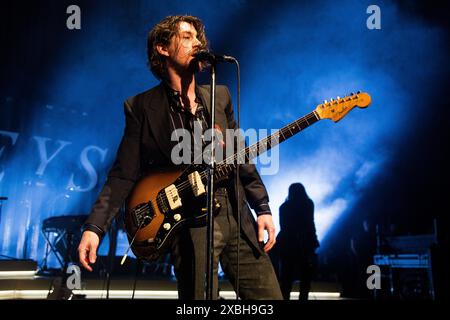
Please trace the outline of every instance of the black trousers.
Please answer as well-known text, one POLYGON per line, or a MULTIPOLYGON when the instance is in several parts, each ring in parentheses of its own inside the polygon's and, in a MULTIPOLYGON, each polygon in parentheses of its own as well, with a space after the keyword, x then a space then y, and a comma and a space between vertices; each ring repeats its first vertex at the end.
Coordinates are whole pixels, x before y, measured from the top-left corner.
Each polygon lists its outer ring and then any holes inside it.
POLYGON ((299 300, 308 300, 308 296, 311 289, 311 283, 317 267, 317 254, 311 250, 300 252, 293 251, 288 254, 286 254, 281 258, 280 279, 280 284, 284 300, 289 300, 292 289, 293 283, 296 279, 300 280, 299 289, 300 289, 299 300))
MULTIPOLYGON (((241 232, 237 233, 237 225, 227 193, 224 189, 219 189, 215 196, 221 205, 221 209, 214 219, 213 292, 218 293, 218 263, 220 262, 224 272, 235 289, 237 273, 237 250, 238 236, 240 237, 239 268, 239 294, 241 299, 263 300, 282 299, 282 294, 272 264, 268 255, 255 252, 241 232)), ((171 255, 177 282, 179 299, 198 300, 205 299, 206 251, 206 227, 198 227, 196 228, 187 228, 178 234, 172 245, 171 255)), ((217 293, 214 298, 218 298, 217 293)))

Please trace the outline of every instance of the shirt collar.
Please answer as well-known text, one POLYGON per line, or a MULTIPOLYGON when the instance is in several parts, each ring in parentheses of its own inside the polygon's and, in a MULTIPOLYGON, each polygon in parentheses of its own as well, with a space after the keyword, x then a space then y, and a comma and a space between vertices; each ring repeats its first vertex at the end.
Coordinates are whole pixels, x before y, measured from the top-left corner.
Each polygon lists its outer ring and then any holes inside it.
MULTIPOLYGON (((180 100, 180 92, 172 88, 165 82, 163 82, 169 101, 169 104, 172 109, 179 112, 185 112, 190 115, 190 112, 188 112, 183 108, 182 108, 180 100)), ((200 93, 197 85, 195 89, 196 93, 196 100, 195 100, 198 104, 197 110, 196 113, 203 110, 204 109, 200 98, 200 93)))

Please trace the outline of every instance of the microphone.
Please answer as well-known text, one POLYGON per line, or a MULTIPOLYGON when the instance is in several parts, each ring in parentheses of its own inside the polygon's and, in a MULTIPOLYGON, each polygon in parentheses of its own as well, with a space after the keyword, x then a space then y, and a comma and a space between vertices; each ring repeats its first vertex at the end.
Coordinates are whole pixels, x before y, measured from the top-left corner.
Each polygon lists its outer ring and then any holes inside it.
POLYGON ((199 51, 193 55, 198 61, 206 61, 211 63, 222 62, 235 62, 236 60, 234 57, 225 55, 216 54, 207 50, 201 50, 199 51))

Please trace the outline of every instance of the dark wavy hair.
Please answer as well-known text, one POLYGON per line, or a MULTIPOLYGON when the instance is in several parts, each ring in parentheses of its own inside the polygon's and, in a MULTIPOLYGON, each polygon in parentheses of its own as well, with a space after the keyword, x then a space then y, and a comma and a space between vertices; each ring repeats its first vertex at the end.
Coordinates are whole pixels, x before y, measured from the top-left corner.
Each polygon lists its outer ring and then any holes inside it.
POLYGON ((290 185, 288 195, 288 200, 291 201, 302 201, 310 199, 306 192, 305 187, 300 183, 294 183, 290 185))
POLYGON ((162 20, 149 31, 147 39, 147 48, 148 66, 156 78, 161 79, 166 78, 166 74, 165 57, 160 55, 157 50, 157 45, 169 46, 171 38, 179 32, 179 22, 186 22, 193 25, 197 32, 197 38, 201 43, 202 49, 206 49, 208 46, 208 41, 205 34, 205 28, 203 23, 199 18, 188 15, 177 15, 175 16, 168 16, 162 20))

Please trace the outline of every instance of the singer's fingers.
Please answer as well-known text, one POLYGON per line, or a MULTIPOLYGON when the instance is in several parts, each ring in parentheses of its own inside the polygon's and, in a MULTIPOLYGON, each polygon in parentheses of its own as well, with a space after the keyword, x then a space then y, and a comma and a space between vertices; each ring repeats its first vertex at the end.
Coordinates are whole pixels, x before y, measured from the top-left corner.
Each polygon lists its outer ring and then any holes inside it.
POLYGON ((97 247, 95 244, 91 243, 90 249, 89 252, 89 260, 91 264, 94 264, 96 261, 97 255, 96 257, 97 247))
POLYGON ((263 242, 264 240, 264 235, 265 225, 263 221, 258 221, 258 240, 259 242, 263 242))
POLYGON ((79 253, 79 260, 82 266, 86 269, 92 272, 92 268, 89 266, 87 258, 87 249, 84 247, 79 246, 81 247, 78 249, 79 253))
POLYGON ((99 238, 94 232, 88 231, 84 231, 78 249, 79 255, 79 259, 82 266, 87 270, 92 271, 90 263, 95 263, 96 258, 96 254, 97 248, 99 244, 99 238))
POLYGON ((265 252, 266 252, 270 251, 275 244, 276 243, 275 232, 275 228, 271 226, 267 228, 268 232, 268 241, 265 246, 264 248, 265 252))

